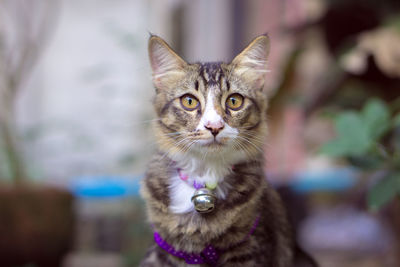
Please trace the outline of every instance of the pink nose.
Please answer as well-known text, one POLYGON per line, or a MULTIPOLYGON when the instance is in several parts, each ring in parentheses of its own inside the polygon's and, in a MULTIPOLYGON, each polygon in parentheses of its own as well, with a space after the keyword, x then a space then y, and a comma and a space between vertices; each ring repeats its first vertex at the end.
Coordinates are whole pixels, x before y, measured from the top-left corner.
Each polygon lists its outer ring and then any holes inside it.
POLYGON ((224 127, 224 122, 219 120, 219 121, 214 122, 206 121, 208 122, 204 125, 206 129, 208 129, 215 137, 224 127))

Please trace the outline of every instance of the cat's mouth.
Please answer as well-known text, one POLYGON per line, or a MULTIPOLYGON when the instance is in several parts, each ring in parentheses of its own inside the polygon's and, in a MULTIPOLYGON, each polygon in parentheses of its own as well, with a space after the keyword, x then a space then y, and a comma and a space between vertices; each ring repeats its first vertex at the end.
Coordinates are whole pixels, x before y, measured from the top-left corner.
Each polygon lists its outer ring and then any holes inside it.
POLYGON ((222 147, 226 145, 226 141, 225 138, 220 139, 219 137, 218 139, 214 137, 215 138, 211 138, 200 140, 200 144, 205 147, 215 148, 222 147))
POLYGON ((211 147, 219 147, 224 146, 224 144, 216 140, 214 140, 205 144, 204 145, 204 146, 211 147))

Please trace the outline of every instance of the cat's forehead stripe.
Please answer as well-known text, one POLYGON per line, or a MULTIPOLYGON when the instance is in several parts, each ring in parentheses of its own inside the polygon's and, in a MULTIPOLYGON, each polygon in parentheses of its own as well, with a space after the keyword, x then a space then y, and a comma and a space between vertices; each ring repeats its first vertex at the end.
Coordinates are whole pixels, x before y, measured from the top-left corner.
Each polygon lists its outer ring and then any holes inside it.
POLYGON ((200 65, 199 74, 204 81, 206 85, 212 86, 220 84, 220 80, 224 77, 224 73, 221 66, 221 62, 212 62, 210 63, 201 63, 200 65))

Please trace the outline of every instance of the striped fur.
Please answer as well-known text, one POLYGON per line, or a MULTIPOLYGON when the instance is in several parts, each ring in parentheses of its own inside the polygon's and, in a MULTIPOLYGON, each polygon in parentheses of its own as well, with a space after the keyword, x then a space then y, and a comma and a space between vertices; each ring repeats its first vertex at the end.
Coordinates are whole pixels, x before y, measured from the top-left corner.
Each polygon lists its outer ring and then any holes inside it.
MULTIPOLYGON (((157 232, 176 249, 188 252, 199 253, 209 244, 223 251, 218 266, 249 266, 284 267, 293 266, 295 244, 281 200, 275 191, 267 184, 263 170, 264 155, 262 150, 267 131, 266 115, 267 101, 263 86, 269 46, 268 36, 259 36, 229 64, 220 62, 187 64, 160 37, 152 36, 149 42, 149 51, 156 93, 154 104, 158 119, 154 127, 159 147, 159 151, 150 163, 141 190, 142 196, 146 201, 149 220, 157 232), (172 191, 174 179, 177 175, 177 168, 183 169, 192 177, 217 176, 221 193, 214 211, 206 214, 200 214, 192 210, 181 212, 171 209, 176 192, 172 191), (216 116, 222 118, 225 126, 221 131, 221 136, 226 126, 236 133, 217 139, 204 126, 204 114, 208 99, 216 116), (183 109, 180 101, 181 97, 189 93, 199 101, 199 107, 190 111, 183 109), (234 93, 240 93, 244 99, 243 106, 238 110, 229 109, 226 104, 227 98, 234 93), (253 235, 242 242, 248 234, 257 215, 261 215, 260 222, 253 235), (207 144, 211 138, 215 138, 213 143, 207 144)), ((140 266, 144 267, 173 266, 187 266, 183 260, 170 255, 156 246, 152 246, 140 266)))
MULTIPOLYGON (((226 199, 217 203, 216 209, 211 214, 199 214, 195 212, 178 215, 170 212, 169 207, 170 202, 168 189, 169 179, 175 168, 174 162, 160 154, 156 155, 151 163, 142 187, 142 193, 147 202, 148 212, 150 221, 165 240, 179 250, 198 253, 202 251, 207 244, 212 244, 219 249, 224 250, 230 248, 220 259, 220 266, 272 266, 276 267, 291 266, 292 256, 294 245, 281 201, 275 191, 267 185, 263 175, 261 162, 255 160, 236 165, 234 171, 226 179, 232 187, 226 199), (255 232, 245 243, 241 244, 253 224, 257 214, 261 214, 260 223, 255 232)), ((141 266, 186 266, 183 261, 167 254, 163 251, 156 247, 150 251, 141 266)))

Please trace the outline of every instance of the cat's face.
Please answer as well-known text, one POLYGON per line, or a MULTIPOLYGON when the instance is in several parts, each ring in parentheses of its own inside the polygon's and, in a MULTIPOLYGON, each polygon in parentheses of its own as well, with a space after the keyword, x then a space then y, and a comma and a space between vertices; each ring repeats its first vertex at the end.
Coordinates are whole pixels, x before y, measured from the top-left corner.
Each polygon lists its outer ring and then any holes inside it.
POLYGON ((173 156, 178 155, 194 154, 205 157, 212 157, 225 156, 229 158, 232 153, 240 154, 244 157, 252 157, 258 155, 262 151, 264 139, 266 132, 266 96, 263 88, 269 45, 268 37, 262 36, 257 38, 230 63, 204 63, 188 64, 182 59, 160 38, 152 35, 149 42, 149 51, 156 94, 154 103, 158 118, 155 129, 161 149, 173 156))

